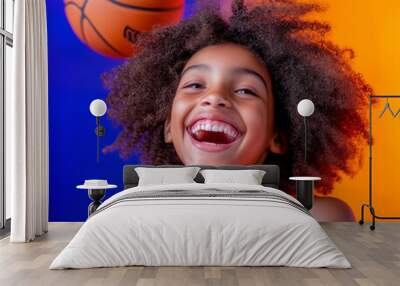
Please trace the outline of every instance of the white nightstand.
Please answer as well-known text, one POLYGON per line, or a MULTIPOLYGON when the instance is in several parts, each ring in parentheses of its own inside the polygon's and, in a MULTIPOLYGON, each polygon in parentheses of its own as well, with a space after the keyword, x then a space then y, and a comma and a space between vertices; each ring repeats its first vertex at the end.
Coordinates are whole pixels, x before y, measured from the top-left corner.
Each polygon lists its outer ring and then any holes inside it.
POLYGON ((107 180, 85 180, 84 184, 83 185, 79 185, 75 188, 82 189, 87 189, 89 197, 92 201, 92 202, 88 207, 88 216, 89 216, 100 206, 102 202, 101 199, 103 199, 107 189, 117 188, 117 185, 114 185, 108 184, 107 180))
POLYGON ((298 176, 296 177, 291 177, 288 179, 295 181, 296 181, 296 197, 298 201, 299 201, 309 210, 312 208, 314 199, 314 193, 313 195, 314 185, 314 181, 318 181, 322 179, 320 177, 304 176, 298 176))

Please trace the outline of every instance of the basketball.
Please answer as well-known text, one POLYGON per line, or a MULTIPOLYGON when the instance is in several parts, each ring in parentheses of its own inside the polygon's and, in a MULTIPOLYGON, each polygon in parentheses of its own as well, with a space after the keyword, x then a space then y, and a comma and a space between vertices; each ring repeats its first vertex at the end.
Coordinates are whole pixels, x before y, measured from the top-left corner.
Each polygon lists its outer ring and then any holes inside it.
POLYGON ((64 0, 66 16, 74 32, 79 39, 99 54, 115 58, 126 58, 131 56, 134 51, 134 43, 135 35, 141 32, 150 32, 154 26, 167 26, 179 22, 183 14, 184 6, 184 0, 166 0, 162 1, 156 0, 64 0))

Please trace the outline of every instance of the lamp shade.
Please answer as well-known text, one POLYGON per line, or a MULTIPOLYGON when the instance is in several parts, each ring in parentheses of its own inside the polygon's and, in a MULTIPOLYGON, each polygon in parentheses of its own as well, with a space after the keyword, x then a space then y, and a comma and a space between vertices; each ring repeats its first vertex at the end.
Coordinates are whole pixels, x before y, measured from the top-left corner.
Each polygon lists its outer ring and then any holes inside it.
POLYGON ((297 108, 298 113, 302 116, 305 117, 311 116, 314 112, 315 108, 313 103, 311 100, 307 99, 303 99, 298 103, 297 108))
POLYGON ((96 99, 92 101, 90 105, 90 111, 92 115, 96 117, 100 117, 104 115, 106 113, 107 109, 106 103, 102 100, 100 99, 96 99))

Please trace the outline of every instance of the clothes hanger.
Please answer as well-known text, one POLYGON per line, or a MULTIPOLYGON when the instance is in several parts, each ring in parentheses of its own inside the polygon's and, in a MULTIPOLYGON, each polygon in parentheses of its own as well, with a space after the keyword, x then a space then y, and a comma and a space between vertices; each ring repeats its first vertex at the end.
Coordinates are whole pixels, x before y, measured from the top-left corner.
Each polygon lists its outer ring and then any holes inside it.
POLYGON ((390 106, 389 100, 387 97, 387 102, 385 104, 384 108, 380 114, 379 117, 380 119, 388 109, 392 116, 394 118, 396 118, 400 113, 400 109, 398 109, 396 113, 394 112, 393 111, 390 106))

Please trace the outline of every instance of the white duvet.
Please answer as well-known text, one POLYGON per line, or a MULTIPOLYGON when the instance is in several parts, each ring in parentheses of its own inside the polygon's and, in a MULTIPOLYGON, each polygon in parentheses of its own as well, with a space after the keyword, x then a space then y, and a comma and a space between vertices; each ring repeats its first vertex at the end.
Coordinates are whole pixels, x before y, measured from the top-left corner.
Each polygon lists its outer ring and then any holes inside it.
POLYGON ((112 196, 99 207, 99 212, 88 219, 72 240, 50 265, 50 269, 106 267, 136 265, 157 266, 278 266, 351 268, 350 264, 316 221, 311 216, 289 204, 260 198, 232 197, 191 197, 155 198, 131 200, 119 200, 137 192, 179 190, 187 190, 204 192, 211 188, 221 191, 263 191, 281 196, 299 204, 294 198, 276 189, 253 185, 211 184, 194 184, 147 186, 131 188, 112 196))

